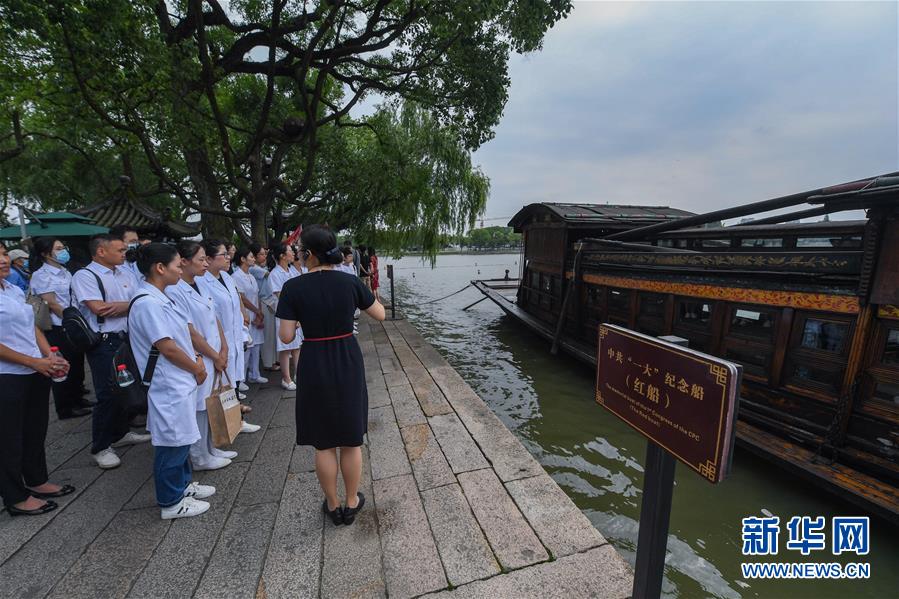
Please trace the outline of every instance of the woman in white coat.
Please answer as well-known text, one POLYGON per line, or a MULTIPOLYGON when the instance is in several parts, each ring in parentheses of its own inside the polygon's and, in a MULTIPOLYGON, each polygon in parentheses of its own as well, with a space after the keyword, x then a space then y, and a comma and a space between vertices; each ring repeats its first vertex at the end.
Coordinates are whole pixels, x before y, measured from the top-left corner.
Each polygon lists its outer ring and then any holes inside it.
MULTIPOLYGON (((284 284, 290 279, 297 275, 292 267, 295 257, 292 247, 284 243, 275 242, 270 246, 268 259, 270 267, 269 279, 273 296, 279 297, 284 284)), ((295 339, 289 343, 283 343, 279 337, 276 344, 282 376, 281 384, 284 389, 295 390, 297 386, 292 379, 299 359, 300 349, 302 342, 302 331, 298 327, 295 339)), ((280 322, 277 318, 275 327, 276 333, 280 328, 280 322)))
MULTIPOLYGON (((244 354, 244 331, 246 324, 239 292, 233 278, 226 272, 231 262, 224 242, 217 240, 208 240, 202 243, 207 256, 208 269, 203 279, 215 303, 215 307, 221 322, 224 335, 230 349, 227 370, 228 375, 238 389, 238 397, 243 400, 247 396, 241 392, 250 390, 243 382, 245 369, 244 354)), ((258 431, 261 427, 244 421, 242 423, 241 432, 251 433, 258 431)), ((242 411, 248 411, 251 409, 243 405, 242 411)))
POLYGON ((193 348, 200 356, 209 375, 203 383, 197 386, 193 395, 195 408, 195 419, 201 437, 191 446, 190 455, 194 470, 214 470, 230 465, 232 459, 237 456, 237 452, 219 450, 212 445, 205 399, 211 395, 215 378, 214 373, 222 373, 227 367, 230 349, 218 318, 214 301, 203 277, 207 269, 205 252, 198 242, 185 240, 180 242, 177 247, 181 262, 182 273, 179 281, 165 290, 166 295, 170 298, 187 321, 193 348))
POLYGON ((263 342, 261 348, 260 355, 263 368, 268 371, 276 371, 279 369, 275 365, 277 358, 276 343, 277 333, 275 329, 275 311, 277 307, 277 299, 272 293, 269 278, 269 270, 267 266, 268 249, 257 243, 251 243, 250 248, 254 254, 256 265, 249 268, 249 272, 256 280, 259 292, 259 300, 264 316, 263 342))
POLYGON ((138 248, 137 265, 145 279, 140 285, 129 313, 129 341, 142 378, 147 366, 151 347, 155 346, 159 353, 148 390, 148 414, 147 425, 155 451, 154 472, 156 495, 163 520, 200 515, 209 509, 210 503, 201 500, 215 494, 214 487, 193 482, 189 456, 190 448, 200 437, 196 419, 194 397, 197 386, 206 380, 207 372, 201 360, 196 359, 187 322, 171 300, 165 295, 164 290, 180 281, 181 261, 175 248, 169 244, 153 243, 138 248))
POLYGON ((264 316, 263 307, 260 301, 257 281, 250 271, 255 264, 255 256, 249 247, 243 246, 236 250, 233 260, 233 270, 232 277, 239 291, 244 315, 249 321, 250 344, 245 353, 246 377, 248 383, 266 384, 269 380, 260 374, 260 350, 264 341, 264 316))

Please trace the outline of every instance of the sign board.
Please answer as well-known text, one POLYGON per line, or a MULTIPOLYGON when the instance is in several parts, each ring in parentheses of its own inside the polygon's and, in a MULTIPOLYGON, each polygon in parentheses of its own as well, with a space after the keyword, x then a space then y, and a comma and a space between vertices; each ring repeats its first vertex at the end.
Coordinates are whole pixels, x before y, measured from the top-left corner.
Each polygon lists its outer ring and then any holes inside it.
POLYGON ((741 368, 728 361, 610 324, 600 324, 597 365, 596 401, 712 483, 721 482, 729 472, 732 458, 741 368))

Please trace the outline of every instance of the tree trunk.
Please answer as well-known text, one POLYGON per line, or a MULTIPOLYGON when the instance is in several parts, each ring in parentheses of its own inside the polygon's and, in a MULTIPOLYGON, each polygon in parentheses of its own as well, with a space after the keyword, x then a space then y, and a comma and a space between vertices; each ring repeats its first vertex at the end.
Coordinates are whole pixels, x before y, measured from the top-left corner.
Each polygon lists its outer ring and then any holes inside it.
POLYGON ((221 199, 220 190, 213 171, 209 163, 207 151, 204 147, 184 148, 185 159, 192 185, 196 193, 201 212, 202 233, 204 238, 213 238, 225 240, 231 240, 234 235, 234 229, 229 219, 224 216, 205 213, 205 210, 225 210, 221 199))

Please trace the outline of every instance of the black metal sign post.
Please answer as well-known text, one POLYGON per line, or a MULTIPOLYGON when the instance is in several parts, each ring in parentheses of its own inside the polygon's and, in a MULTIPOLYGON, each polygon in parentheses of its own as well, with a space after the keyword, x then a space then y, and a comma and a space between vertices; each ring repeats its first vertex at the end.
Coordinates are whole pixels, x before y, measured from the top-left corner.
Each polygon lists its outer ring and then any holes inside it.
POLYGON ((665 562, 676 462, 673 456, 653 441, 648 440, 644 474, 644 478, 633 589, 632 594, 633 599, 656 599, 660 597, 665 562))
POLYGON ((391 319, 395 321, 395 301, 394 286, 393 265, 389 264, 387 266, 387 274, 390 281, 390 296, 391 319))

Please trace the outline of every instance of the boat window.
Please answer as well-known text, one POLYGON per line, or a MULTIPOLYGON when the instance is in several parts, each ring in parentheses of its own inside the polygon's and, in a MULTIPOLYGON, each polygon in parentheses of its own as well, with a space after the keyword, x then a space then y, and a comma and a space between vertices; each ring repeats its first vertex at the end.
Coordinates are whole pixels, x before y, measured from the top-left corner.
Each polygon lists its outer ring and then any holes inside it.
POLYGON ((619 311, 620 312, 629 312, 630 308, 630 290, 613 289, 609 289, 608 302, 610 309, 619 311))
POLYGON ((664 318, 665 312, 665 307, 667 298, 664 294, 648 293, 640 293, 640 304, 639 315, 658 318, 664 318))
POLYGON ((747 373, 753 374, 757 376, 767 378, 768 374, 770 358, 772 354, 769 348, 764 348, 756 346, 742 345, 731 345, 725 349, 725 357, 743 365, 747 373))
POLYGON ((740 240, 740 246, 743 247, 777 248, 783 247, 783 238, 744 238, 740 240))
POLYGON ((799 237, 796 242, 796 248, 860 248, 862 245, 862 235, 835 235, 833 236, 799 237))
POLYGON ((874 398, 879 400, 884 401, 899 407, 899 384, 887 382, 877 382, 873 395, 874 398))
POLYGON ((678 315, 677 319, 679 324, 684 324, 692 326, 700 326, 706 329, 709 325, 711 314, 711 305, 709 302, 695 301, 684 301, 682 300, 678 302, 678 315))
POLYGON ((747 309, 735 308, 732 311, 731 321, 729 329, 731 333, 750 337, 763 339, 767 340, 771 339, 775 324, 775 313, 767 311, 759 311, 747 309))
POLYGON ((657 246, 660 247, 673 248, 675 245, 675 240, 671 239, 659 239, 657 242, 657 246))
POLYGON ((702 239, 700 245, 704 248, 729 248, 731 245, 731 239, 702 239))
POLYGON ((844 348, 849 328, 849 324, 806 317, 803 329, 800 346, 804 348, 824 350, 833 352, 842 353, 844 348))
POLYGON ((899 364, 899 329, 888 329, 886 341, 881 361, 884 364, 899 364))
POLYGON ((843 373, 842 367, 836 365, 828 366, 816 366, 804 361, 802 362, 791 362, 790 367, 790 377, 798 380, 793 381, 804 386, 813 386, 822 387, 831 392, 836 393, 840 385, 843 373))

